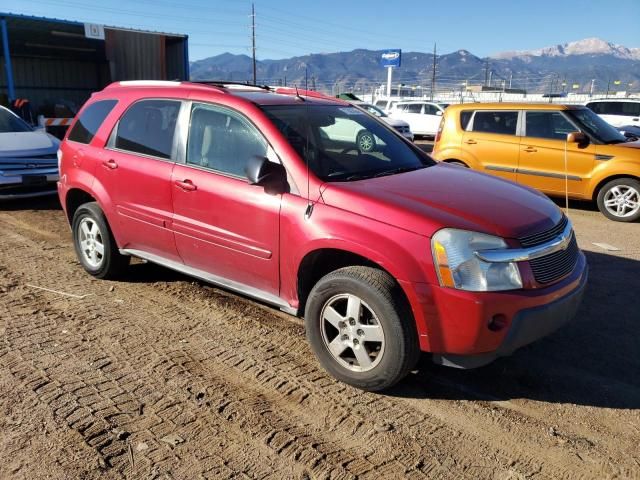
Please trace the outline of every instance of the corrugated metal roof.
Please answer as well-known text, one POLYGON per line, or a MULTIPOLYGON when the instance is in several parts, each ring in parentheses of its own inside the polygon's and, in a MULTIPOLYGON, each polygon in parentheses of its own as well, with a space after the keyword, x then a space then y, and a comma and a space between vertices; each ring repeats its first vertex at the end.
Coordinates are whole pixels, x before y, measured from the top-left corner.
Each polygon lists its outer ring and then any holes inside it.
MULTIPOLYGON (((21 28, 26 29, 32 28, 37 30, 38 29, 46 28, 50 30, 56 30, 63 29, 67 26, 84 28, 84 24, 89 22, 85 22, 34 16, 14 13, 0 12, 0 17, 6 17, 10 29, 12 24, 21 28)), ((104 25, 104 28, 114 30, 120 30, 168 36, 172 37, 187 38, 189 35, 174 33, 128 28, 109 25, 104 25)))

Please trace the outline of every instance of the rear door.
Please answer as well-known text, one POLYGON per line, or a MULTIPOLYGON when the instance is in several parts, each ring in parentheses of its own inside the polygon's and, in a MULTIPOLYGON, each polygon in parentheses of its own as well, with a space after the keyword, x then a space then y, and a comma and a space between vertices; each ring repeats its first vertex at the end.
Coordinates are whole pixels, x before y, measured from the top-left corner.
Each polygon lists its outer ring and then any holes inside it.
POLYGON ((595 145, 581 147, 576 144, 566 144, 567 133, 580 130, 560 111, 524 111, 523 134, 520 145, 520 151, 517 178, 518 182, 551 194, 563 194, 567 187, 570 194, 579 195, 584 193, 593 169, 595 160, 595 145), (567 153, 565 170, 565 147, 567 153))
POLYGON ((518 167, 518 162, 520 138, 517 134, 519 122, 520 112, 516 110, 476 110, 471 118, 463 135, 461 148, 476 159, 481 168, 487 173, 514 181, 516 180, 516 171, 518 167))
POLYGON ((120 242, 123 248, 138 250, 175 261, 180 261, 171 227, 172 209, 171 173, 174 167, 176 146, 174 141, 176 122, 182 103, 178 100, 144 99, 132 104, 123 115, 112 133, 102 161, 99 167, 101 179, 111 190, 120 242))
POLYGON ((224 106, 202 103, 192 103, 184 163, 177 164, 172 174, 172 183, 174 216, 173 224, 178 252, 186 265, 240 284, 240 290, 249 288, 277 296, 279 292, 279 218, 282 194, 267 193, 263 187, 248 184, 245 173, 246 161, 255 155, 278 161, 262 135, 248 119, 238 112, 224 106))

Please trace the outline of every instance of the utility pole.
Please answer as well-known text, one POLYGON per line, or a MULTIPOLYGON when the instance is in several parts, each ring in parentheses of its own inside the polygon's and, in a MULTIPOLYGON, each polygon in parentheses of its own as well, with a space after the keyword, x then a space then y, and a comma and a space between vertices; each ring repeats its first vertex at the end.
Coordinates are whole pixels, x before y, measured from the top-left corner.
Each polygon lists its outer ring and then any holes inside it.
POLYGON ((493 72, 491 69, 489 72, 489 87, 491 87, 492 81, 492 76, 493 72))
POLYGON ((595 83, 595 79, 592 79, 591 82, 589 96, 592 97, 593 95, 595 83))
POLYGON ((436 76, 436 44, 434 41, 433 60, 432 83, 431 84, 431 101, 435 100, 434 99, 435 90, 436 76))
POLYGON ((510 72, 509 83, 509 89, 513 88, 512 87, 512 84, 513 72, 510 72))
POLYGON ((489 62, 488 58, 485 62, 485 76, 484 85, 487 86, 487 84, 489 76, 489 62))
POLYGON ((255 6, 252 2, 252 42, 253 64, 253 82, 254 86, 257 82, 256 67, 256 46, 255 23, 255 6))

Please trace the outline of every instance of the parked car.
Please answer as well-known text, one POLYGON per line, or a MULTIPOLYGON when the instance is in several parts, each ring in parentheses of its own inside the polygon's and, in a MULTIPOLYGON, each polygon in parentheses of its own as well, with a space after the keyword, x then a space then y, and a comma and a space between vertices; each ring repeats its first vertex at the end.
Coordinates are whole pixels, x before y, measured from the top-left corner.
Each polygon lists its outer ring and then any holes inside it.
POLYGON ((355 105, 364 110, 368 113, 377 117, 399 132, 404 137, 411 141, 414 141, 414 136, 410 129, 409 124, 405 121, 393 118, 388 115, 382 110, 375 106, 364 102, 352 101, 351 104, 355 105))
POLYGON ((395 104, 390 114, 391 117, 406 121, 410 126, 412 132, 416 135, 435 136, 443 114, 446 109, 436 103, 421 101, 403 101, 395 104))
POLYGON ((440 161, 456 163, 532 187, 552 196, 565 196, 566 190, 571 198, 596 201, 600 211, 608 218, 616 221, 631 222, 640 219, 640 142, 628 142, 623 135, 588 108, 579 106, 544 104, 498 103, 494 104, 467 104, 448 107, 442 121, 433 151, 434 158, 440 161), (580 132, 572 137, 572 142, 566 141, 571 132, 580 132), (567 153, 567 160, 565 169, 565 148, 567 153))
POLYGON ((59 144, 58 140, 42 130, 33 128, 12 112, 0 105, 0 199, 21 198, 55 194, 58 177, 57 152, 59 144))
POLYGON ((379 99, 374 102, 374 106, 385 112, 386 114, 390 114, 390 113, 399 100, 383 99, 379 99))
POLYGON ((634 99, 626 98, 624 99, 600 99, 587 102, 586 106, 592 110, 607 122, 616 127, 621 127, 627 125, 631 125, 640 127, 640 99, 634 99))
POLYGON ((62 146, 59 196, 71 226, 77 256, 84 269, 97 278, 113 278, 124 272, 132 255, 244 294, 304 318, 307 337, 321 364, 336 378, 365 390, 379 390, 395 384, 414 367, 421 351, 432 352, 435 362, 458 367, 478 367, 552 332, 573 317, 585 287, 587 267, 569 221, 555 204, 534 190, 465 169, 437 163, 413 144, 404 140, 376 118, 347 103, 317 93, 280 88, 210 86, 175 82, 121 82, 93 95, 80 112, 62 146), (385 147, 363 152, 354 139, 334 138, 323 130, 339 121, 356 122, 385 147))
POLYGON ((626 125, 624 126, 618 127, 618 130, 628 139, 633 141, 640 140, 640 125, 636 126, 632 125, 626 125))

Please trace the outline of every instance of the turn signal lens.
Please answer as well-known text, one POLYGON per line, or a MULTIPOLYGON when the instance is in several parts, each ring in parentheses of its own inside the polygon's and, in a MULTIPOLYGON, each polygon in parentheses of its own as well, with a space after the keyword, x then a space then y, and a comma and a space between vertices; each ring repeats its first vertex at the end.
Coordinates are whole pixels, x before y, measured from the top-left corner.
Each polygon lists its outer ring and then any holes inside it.
POLYGON ((454 287, 455 285, 452 274, 449 268, 449 264, 445 247, 439 242, 435 240, 434 245, 434 250, 437 266, 440 281, 442 286, 450 287, 454 287))

